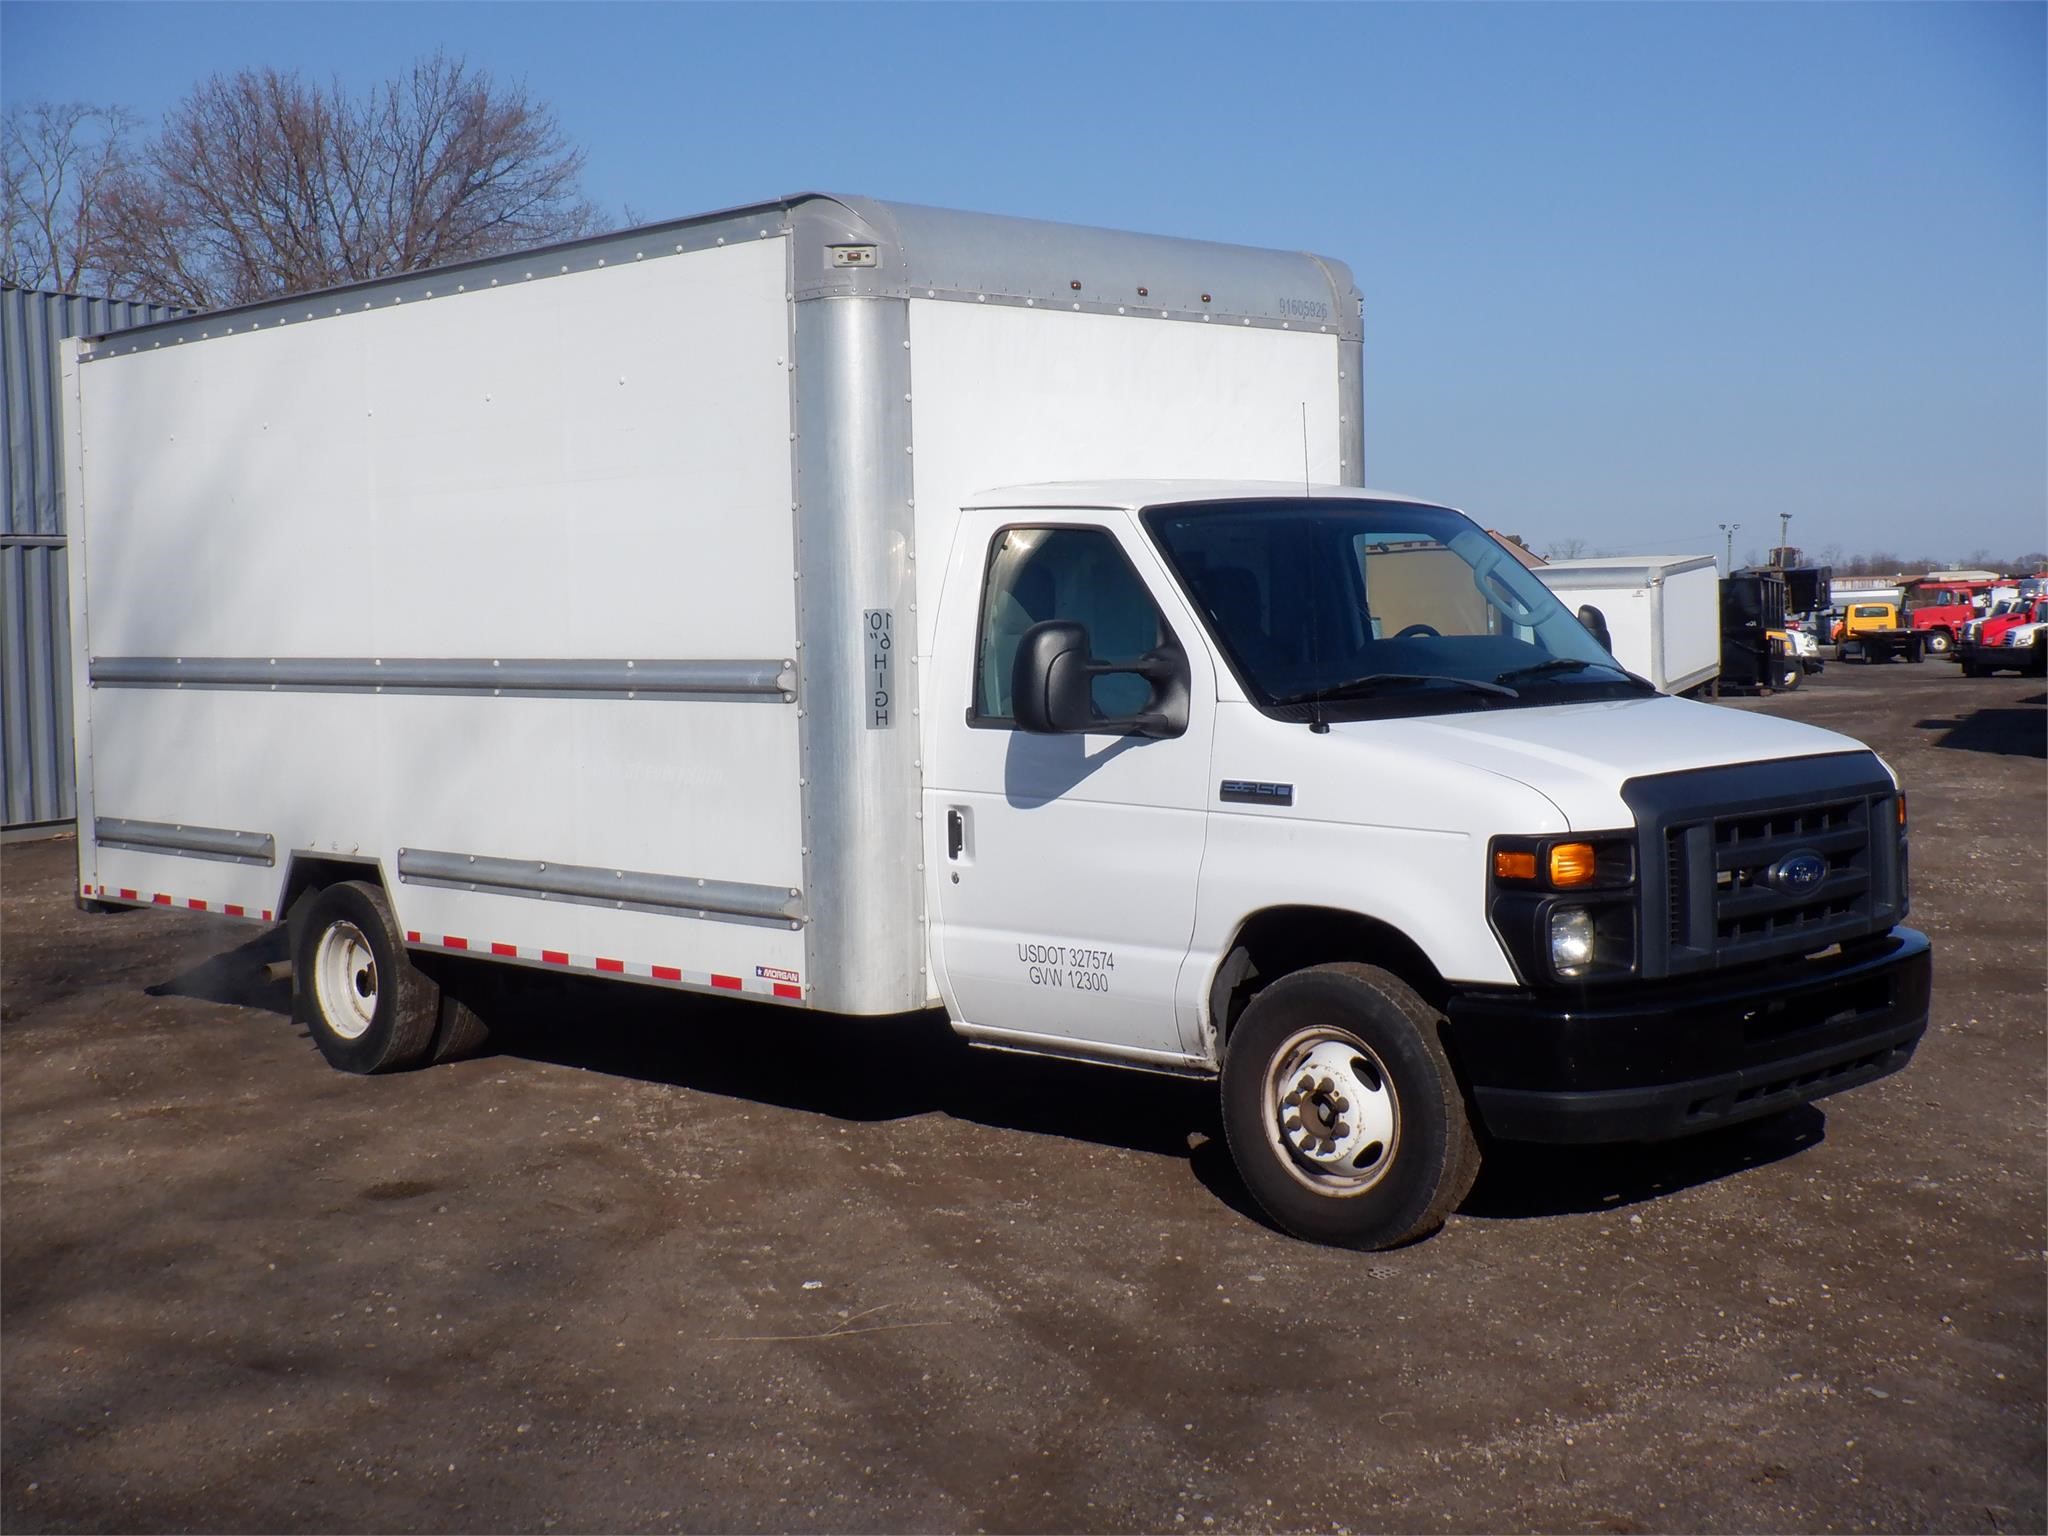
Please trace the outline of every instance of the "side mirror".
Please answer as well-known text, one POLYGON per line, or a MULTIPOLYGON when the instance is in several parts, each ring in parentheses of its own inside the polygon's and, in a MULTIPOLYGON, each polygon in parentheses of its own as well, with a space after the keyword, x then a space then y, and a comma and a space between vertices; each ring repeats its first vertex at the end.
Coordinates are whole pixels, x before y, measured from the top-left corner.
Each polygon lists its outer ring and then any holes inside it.
POLYGON ((1033 625, 1021 638, 1012 669, 1013 716, 1021 730, 1041 734, 1135 734, 1156 737, 1179 736, 1187 728, 1189 666, 1178 646, 1169 643, 1129 666, 1095 663, 1086 626, 1076 621, 1052 620, 1033 625), (1092 695, 1093 678, 1133 673, 1153 684, 1146 714, 1114 720, 1096 715, 1092 695))
POLYGON ((1577 618, 1605 650, 1612 654, 1613 648, 1611 637, 1604 615, 1598 607, 1591 605, 1582 605, 1577 611, 1577 618))

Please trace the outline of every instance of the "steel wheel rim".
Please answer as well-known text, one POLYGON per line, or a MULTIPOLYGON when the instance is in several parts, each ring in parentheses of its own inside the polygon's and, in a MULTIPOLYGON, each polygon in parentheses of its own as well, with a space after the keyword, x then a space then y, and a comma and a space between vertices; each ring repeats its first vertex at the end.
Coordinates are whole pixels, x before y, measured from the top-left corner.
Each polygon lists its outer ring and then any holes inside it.
POLYGON ((1400 1106, 1392 1080, 1378 1054, 1354 1035, 1335 1028, 1310 1028, 1295 1033, 1272 1055, 1262 1088, 1261 1116, 1266 1134, 1282 1165, 1295 1180, 1319 1195, 1342 1198, 1364 1193, 1380 1183, 1396 1161, 1401 1129, 1400 1106))
POLYGON ((321 935, 314 958, 314 990, 323 1020, 336 1035, 352 1041, 368 1031, 375 1017, 379 982, 375 953, 362 931, 353 923, 342 919, 329 925, 321 935))

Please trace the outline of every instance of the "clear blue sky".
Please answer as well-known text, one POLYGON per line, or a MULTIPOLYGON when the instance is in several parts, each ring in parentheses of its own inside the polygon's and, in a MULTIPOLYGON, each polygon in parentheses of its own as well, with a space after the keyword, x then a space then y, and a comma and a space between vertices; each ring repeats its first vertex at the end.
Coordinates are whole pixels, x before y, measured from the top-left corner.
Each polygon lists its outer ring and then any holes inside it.
POLYGON ((1351 263, 1367 299, 1367 476, 1372 483, 1454 502, 1538 545, 1575 536, 1617 553, 1719 548, 1716 522, 1742 522, 1736 554, 1774 542, 1778 511, 1794 512, 1793 542, 1959 557, 2048 546, 2048 10, 2041 5, 1412 6, 126 5, 0 5, 0 98, 122 102, 151 120, 207 72, 267 64, 366 85, 438 45, 531 85, 589 152, 588 190, 605 208, 660 218, 812 188, 1330 253, 1351 263))

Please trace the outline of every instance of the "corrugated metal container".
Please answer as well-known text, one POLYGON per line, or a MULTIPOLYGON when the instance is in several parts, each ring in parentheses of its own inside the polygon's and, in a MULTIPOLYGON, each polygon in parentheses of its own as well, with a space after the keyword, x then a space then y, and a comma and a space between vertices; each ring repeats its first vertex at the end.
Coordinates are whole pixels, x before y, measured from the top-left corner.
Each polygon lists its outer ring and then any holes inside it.
POLYGON ((67 583, 58 343, 68 336, 101 334, 178 315, 183 311, 164 307, 0 287, 0 477, 7 485, 6 519, 0 525, 0 815, 6 828, 68 820, 74 813, 67 583))

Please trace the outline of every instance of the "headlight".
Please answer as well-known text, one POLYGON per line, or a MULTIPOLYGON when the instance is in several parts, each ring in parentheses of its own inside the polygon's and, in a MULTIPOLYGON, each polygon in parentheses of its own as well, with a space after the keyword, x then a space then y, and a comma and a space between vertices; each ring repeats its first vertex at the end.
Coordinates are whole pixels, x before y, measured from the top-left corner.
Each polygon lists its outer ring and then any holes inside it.
POLYGON ((1615 831, 1535 837, 1496 836, 1489 845, 1488 911, 1493 929, 1525 984, 1597 982, 1632 975, 1637 967, 1638 888, 1634 832, 1615 831))
POLYGON ((1592 913, 1582 908, 1560 908, 1552 911, 1549 918, 1549 946, 1552 969, 1561 977, 1578 977, 1592 969, 1596 954, 1596 931, 1592 913))

